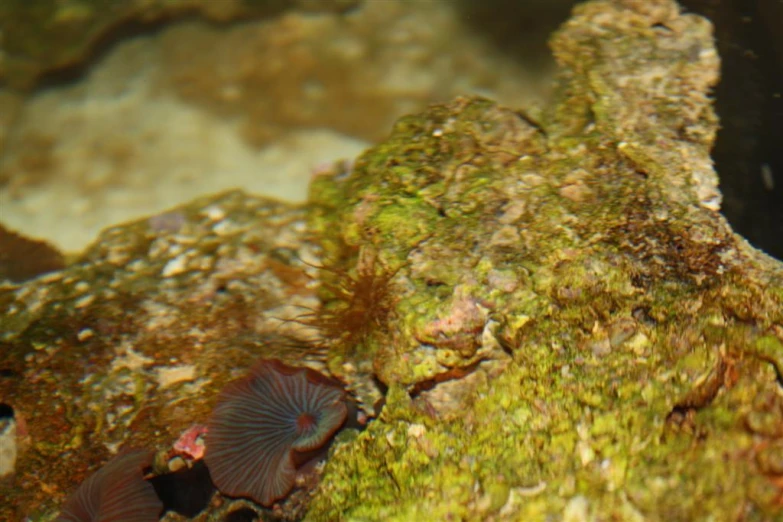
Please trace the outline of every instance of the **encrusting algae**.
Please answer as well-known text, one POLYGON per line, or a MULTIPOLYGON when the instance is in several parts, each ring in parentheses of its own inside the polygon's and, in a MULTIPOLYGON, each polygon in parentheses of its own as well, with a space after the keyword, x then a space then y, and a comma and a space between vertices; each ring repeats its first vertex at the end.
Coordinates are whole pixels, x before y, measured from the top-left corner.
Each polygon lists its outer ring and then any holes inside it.
MULTIPOLYGON (((234 192, 185 205, 179 230, 151 231, 144 221, 111 229, 79 260, 60 272, 0 292, 4 326, 0 342, 11 355, 0 380, 0 392, 27 425, 12 490, 20 512, 52 513, 64 498, 65 474, 82 476, 120 444, 167 449, 187 427, 205 421, 220 389, 260 356, 329 373, 351 390, 372 420, 363 431, 345 430, 337 436, 317 487, 284 500, 274 513, 309 520, 770 520, 781 516, 783 405, 779 394, 783 367, 783 265, 750 248, 717 213, 720 199, 709 155, 718 123, 708 95, 719 74, 709 23, 666 0, 597 0, 581 4, 551 42, 559 67, 555 100, 544 110, 524 114, 480 98, 461 98, 400 120, 387 140, 363 154, 353 165, 316 176, 307 207, 288 207, 234 192), (300 320, 302 309, 316 309, 322 299, 324 330, 365 317, 372 325, 358 336, 319 340, 318 321, 300 320), (375 316, 369 296, 382 296, 382 314, 375 316), (171 366, 193 368, 189 373, 160 373, 171 366), (43 486, 52 502, 37 496, 43 486)), ((199 515, 204 520, 250 504, 226 499, 199 515)))
POLYGON ((578 6, 572 19, 551 40, 560 69, 556 99, 551 108, 529 116, 480 99, 462 99, 401 120, 388 140, 359 158, 350 174, 315 179, 312 189, 316 224, 329 252, 358 245, 376 251, 382 264, 398 266, 393 324, 366 343, 378 379, 389 389, 383 414, 350 444, 336 447, 307 519, 373 519, 541 520, 546 518, 692 520, 707 516, 764 520, 779 513, 778 472, 764 448, 777 446, 778 428, 756 428, 757 409, 778 411, 762 398, 779 389, 777 362, 783 352, 783 273, 779 264, 748 247, 717 212, 720 198, 708 153, 718 125, 707 94, 719 75, 709 24, 698 16, 680 14, 674 2, 598 1, 578 6))

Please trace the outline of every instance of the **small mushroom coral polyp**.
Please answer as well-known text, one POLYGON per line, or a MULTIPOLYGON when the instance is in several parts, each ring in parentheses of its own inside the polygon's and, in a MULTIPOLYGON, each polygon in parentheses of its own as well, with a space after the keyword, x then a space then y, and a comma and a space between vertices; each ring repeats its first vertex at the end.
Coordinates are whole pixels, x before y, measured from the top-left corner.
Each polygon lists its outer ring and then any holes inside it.
POLYGON ((152 462, 152 453, 145 450, 128 450, 115 457, 81 484, 77 490, 69 497, 55 522, 89 522, 102 521, 151 522, 159 519, 163 506, 152 485, 144 479, 144 470, 150 467, 152 462))
POLYGON ((261 359, 251 370, 249 375, 231 383, 222 391, 208 423, 207 445, 204 457, 214 483, 221 492, 229 496, 249 498, 267 507, 287 495, 294 486, 296 475, 296 454, 310 452, 324 446, 345 421, 348 412, 343 389, 313 370, 288 366, 276 360, 261 359))

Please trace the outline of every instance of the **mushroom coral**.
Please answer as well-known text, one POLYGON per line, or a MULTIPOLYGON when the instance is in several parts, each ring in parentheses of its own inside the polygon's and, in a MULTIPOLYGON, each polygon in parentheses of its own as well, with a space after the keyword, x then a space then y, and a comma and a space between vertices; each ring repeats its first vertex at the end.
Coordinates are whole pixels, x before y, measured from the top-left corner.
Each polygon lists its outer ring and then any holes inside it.
POLYGON ((130 449, 119 454, 84 481, 74 493, 69 497, 55 522, 108 522, 112 521, 135 522, 146 522, 159 520, 163 505, 151 484, 144 479, 144 470, 152 465, 152 453, 146 450, 130 449))
POLYGON ((348 412, 343 390, 329 379, 310 369, 290 367, 277 360, 263 359, 256 363, 247 376, 228 384, 221 393, 209 421, 204 458, 216 487, 225 495, 249 498, 267 507, 287 495, 295 483, 297 456, 323 447, 344 422, 348 412))

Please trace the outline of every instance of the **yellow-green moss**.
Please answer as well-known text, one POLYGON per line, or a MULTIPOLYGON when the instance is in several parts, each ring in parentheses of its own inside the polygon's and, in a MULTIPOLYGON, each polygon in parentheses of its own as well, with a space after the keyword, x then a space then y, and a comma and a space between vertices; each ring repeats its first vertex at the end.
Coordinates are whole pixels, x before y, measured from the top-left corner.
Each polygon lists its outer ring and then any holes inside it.
MULTIPOLYGON (((706 94, 718 72, 708 24, 695 16, 680 16, 673 1, 597 1, 580 4, 573 19, 551 40, 561 69, 554 101, 536 125, 484 99, 461 99, 400 120, 389 140, 364 154, 351 174, 314 187, 312 220, 327 246, 369 244, 381 255, 401 261, 394 317, 383 340, 370 351, 377 377, 390 387, 384 411, 354 442, 336 448, 308 516, 313 520, 407 520, 412 518, 479 520, 607 519, 654 520, 734 519, 738 512, 755 521, 778 513, 769 470, 776 469, 777 453, 761 454, 752 441, 765 437, 775 445, 783 434, 783 408, 771 394, 776 389, 783 328, 781 267, 766 263, 736 238, 715 210, 714 173, 691 174, 709 167, 709 150, 717 124, 706 94), (471 386, 468 396, 452 393, 460 385, 471 386), (664 71, 666 89, 650 70, 664 71), (697 60, 689 49, 705 50, 697 60)), ((349 269, 356 260, 348 256, 341 259, 349 269)))

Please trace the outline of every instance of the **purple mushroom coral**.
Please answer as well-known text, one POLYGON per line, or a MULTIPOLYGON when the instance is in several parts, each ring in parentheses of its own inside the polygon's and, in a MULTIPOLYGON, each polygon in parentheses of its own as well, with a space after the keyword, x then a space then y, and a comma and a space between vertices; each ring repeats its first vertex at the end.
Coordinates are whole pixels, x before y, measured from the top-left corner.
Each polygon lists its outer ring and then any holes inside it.
POLYGON ((261 359, 251 370, 249 375, 231 383, 221 392, 208 424, 207 445, 204 457, 213 481, 219 490, 229 496, 249 498, 267 507, 287 495, 295 483, 297 456, 321 448, 342 425, 347 415, 345 395, 341 388, 311 369, 290 367, 276 360, 261 359))
POLYGON ((95 522, 100 521, 147 522, 159 520, 163 505, 151 484, 144 479, 144 470, 150 467, 153 453, 145 450, 132 449, 120 453, 82 483, 76 491, 68 498, 55 522, 95 522))

